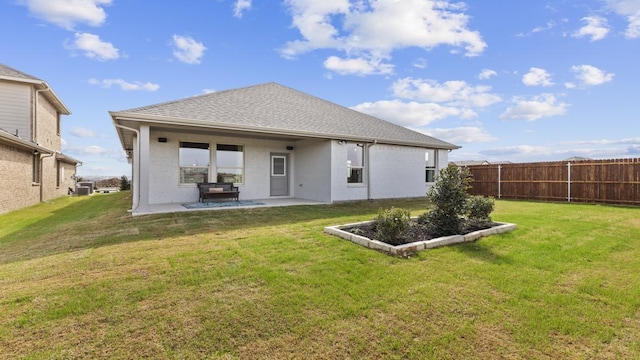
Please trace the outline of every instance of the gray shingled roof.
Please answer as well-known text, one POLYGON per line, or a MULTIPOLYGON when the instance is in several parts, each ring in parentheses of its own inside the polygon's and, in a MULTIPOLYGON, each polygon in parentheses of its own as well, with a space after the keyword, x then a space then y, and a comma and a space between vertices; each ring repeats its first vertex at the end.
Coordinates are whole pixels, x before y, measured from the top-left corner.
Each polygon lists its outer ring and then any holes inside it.
POLYGON ((273 82, 248 87, 211 93, 179 100, 110 113, 113 118, 130 117, 150 121, 157 118, 167 122, 174 119, 182 123, 191 121, 199 123, 211 123, 212 127, 221 128, 227 125, 231 128, 254 129, 261 132, 295 134, 348 140, 355 139, 377 141, 383 143, 388 143, 451 149, 459 148, 457 146, 336 104, 273 82))
POLYGON ((22 72, 10 67, 0 63, 0 77, 5 77, 16 78, 20 79, 38 81, 42 81, 42 80, 28 74, 22 72))
POLYGON ((43 96, 47 97, 60 112, 67 115, 71 114, 70 110, 66 106, 53 90, 45 81, 38 78, 15 69, 6 65, 0 63, 0 79, 32 84, 37 87, 42 89, 46 89, 49 91, 44 92, 43 96))

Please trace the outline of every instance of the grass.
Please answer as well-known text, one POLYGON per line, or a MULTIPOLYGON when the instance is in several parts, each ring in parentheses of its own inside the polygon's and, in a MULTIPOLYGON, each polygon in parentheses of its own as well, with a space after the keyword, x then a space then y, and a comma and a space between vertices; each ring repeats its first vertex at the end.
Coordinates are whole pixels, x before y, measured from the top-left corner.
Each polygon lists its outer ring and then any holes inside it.
POLYGON ((410 259, 393 258, 322 233, 324 226, 374 219, 379 207, 404 207, 417 216, 426 209, 424 200, 406 200, 172 214, 131 218, 127 211, 130 193, 119 194, 61 199, 0 216, 0 358, 53 359, 71 358, 264 359, 394 358, 398 359, 521 358, 547 359, 564 358, 595 359, 640 358, 640 209, 589 205, 497 201, 493 219, 518 224, 517 231, 481 239, 477 242, 421 252, 410 259))

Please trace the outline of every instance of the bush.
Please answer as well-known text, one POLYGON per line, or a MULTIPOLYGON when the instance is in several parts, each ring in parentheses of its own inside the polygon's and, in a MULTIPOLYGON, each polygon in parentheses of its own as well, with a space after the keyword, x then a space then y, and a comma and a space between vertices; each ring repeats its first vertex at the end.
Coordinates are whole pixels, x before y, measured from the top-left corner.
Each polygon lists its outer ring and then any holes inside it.
POLYGON ((489 225, 492 221, 490 215, 493 212, 495 203, 494 199, 491 197, 476 196, 472 196, 467 199, 466 204, 466 214, 469 221, 474 224, 479 225, 489 225))
POLYGON ((426 226, 429 232, 436 237, 458 234, 462 233, 463 223, 463 217, 465 213, 465 205, 469 196, 467 192, 472 180, 469 169, 450 166, 441 170, 433 187, 431 187, 427 195, 434 208, 419 218, 419 222, 426 226))
POLYGON ((392 207, 392 208, 385 210, 379 209, 377 218, 376 233, 379 240, 394 245, 398 245, 402 243, 400 239, 409 227, 411 224, 410 212, 404 209, 392 207))

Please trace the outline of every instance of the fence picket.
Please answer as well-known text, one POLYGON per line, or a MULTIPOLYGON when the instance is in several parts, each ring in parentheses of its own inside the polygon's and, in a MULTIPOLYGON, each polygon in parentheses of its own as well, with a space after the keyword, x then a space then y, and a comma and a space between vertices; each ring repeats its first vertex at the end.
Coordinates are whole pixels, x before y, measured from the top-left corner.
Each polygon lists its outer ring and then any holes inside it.
POLYGON ((603 203, 611 204, 640 205, 640 158, 628 159, 586 160, 488 165, 468 166, 474 180, 469 193, 476 195, 494 196, 498 198, 603 203))

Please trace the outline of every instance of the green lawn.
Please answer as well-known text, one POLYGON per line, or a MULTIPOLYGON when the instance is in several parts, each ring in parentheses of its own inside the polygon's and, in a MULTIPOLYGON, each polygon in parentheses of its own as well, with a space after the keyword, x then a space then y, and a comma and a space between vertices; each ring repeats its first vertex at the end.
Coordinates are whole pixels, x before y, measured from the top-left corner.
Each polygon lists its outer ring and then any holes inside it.
POLYGON ((61 199, 0 216, 0 358, 55 359, 79 358, 258 359, 459 359, 463 358, 594 359, 640 358, 640 209, 590 205, 497 201, 493 220, 517 223, 517 231, 481 239, 477 242, 424 251, 409 259, 393 258, 323 233, 324 226, 373 219, 379 207, 407 207, 416 216, 426 209, 426 200, 405 200, 242 210, 208 211, 132 218, 127 212, 130 193, 61 199))

